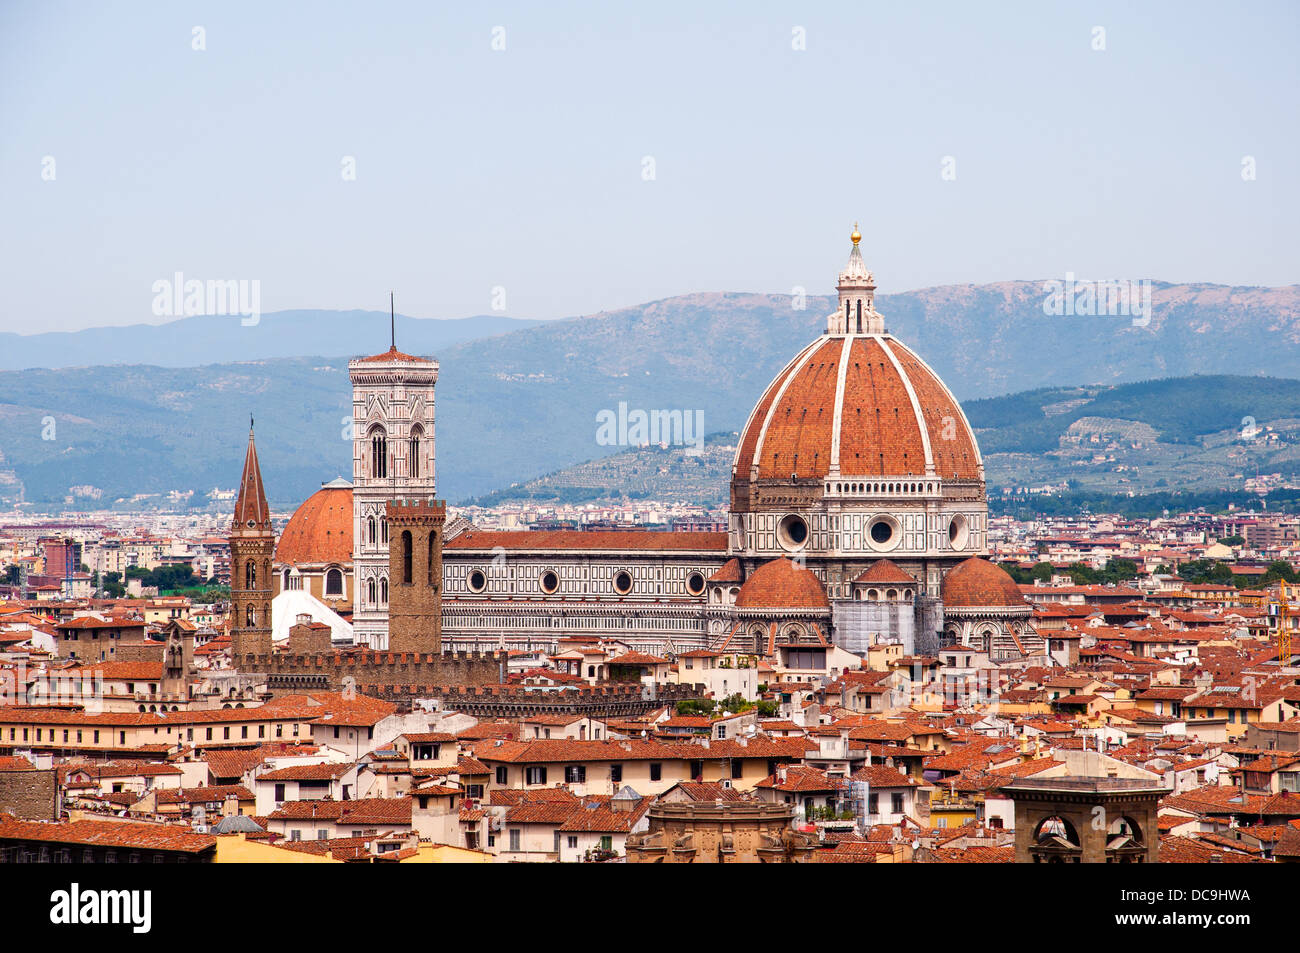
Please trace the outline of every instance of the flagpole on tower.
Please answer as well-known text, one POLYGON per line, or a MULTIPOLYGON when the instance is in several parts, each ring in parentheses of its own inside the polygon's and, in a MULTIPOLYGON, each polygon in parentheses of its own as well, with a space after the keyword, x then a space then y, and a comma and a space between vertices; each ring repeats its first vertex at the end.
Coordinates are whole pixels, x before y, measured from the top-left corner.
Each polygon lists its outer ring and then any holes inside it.
POLYGON ((390 290, 390 336, 391 346, 395 351, 395 316, 394 293, 390 290))

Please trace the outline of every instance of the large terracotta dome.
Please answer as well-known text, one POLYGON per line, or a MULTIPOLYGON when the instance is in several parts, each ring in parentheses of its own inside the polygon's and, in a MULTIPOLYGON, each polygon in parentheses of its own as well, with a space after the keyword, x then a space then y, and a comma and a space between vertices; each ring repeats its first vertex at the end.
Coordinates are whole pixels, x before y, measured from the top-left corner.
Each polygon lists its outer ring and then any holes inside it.
POLYGON ((737 608, 785 609, 829 609, 829 603, 824 588, 814 573, 797 565, 790 559, 780 558, 761 565, 743 584, 737 596, 735 604, 737 608))
POLYGON ((281 534, 276 548, 276 562, 282 566, 295 566, 327 564, 351 565, 353 549, 353 493, 351 484, 341 479, 326 484, 299 506, 281 534))
POLYGON ((880 334, 823 335, 803 350, 771 383, 753 411, 740 441, 736 459, 736 477, 744 479, 783 480, 826 477, 836 463, 843 477, 892 477, 933 475, 946 480, 981 480, 979 449, 956 399, 928 366, 893 336, 880 334))
POLYGON ((944 576, 941 592, 944 608, 981 608, 1026 607, 1027 603, 1017 584, 1005 570, 979 557, 972 557, 961 562, 944 576))

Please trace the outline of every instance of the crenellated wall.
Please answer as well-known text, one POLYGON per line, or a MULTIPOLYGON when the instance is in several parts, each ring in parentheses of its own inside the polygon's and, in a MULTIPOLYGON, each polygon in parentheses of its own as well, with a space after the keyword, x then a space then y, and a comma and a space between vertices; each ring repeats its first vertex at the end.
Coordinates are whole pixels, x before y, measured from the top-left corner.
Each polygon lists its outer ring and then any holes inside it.
POLYGON ((504 679, 506 656, 501 653, 472 653, 468 652, 426 653, 362 651, 344 652, 247 654, 233 659, 240 672, 265 674, 272 694, 290 694, 306 690, 344 691, 350 689, 363 694, 383 696, 387 692, 428 695, 452 686, 475 686, 496 685, 504 679))

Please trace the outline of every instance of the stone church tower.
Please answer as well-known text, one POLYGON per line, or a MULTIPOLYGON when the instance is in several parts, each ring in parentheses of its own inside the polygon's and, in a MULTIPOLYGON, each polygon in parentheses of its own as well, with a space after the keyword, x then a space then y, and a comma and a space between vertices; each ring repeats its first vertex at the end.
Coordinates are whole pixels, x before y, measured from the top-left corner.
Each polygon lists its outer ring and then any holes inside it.
POLYGON ((231 626, 232 652, 235 658, 249 654, 270 654, 272 642, 271 601, 273 597, 272 566, 275 538, 256 451, 251 421, 250 434, 229 540, 231 555, 231 626))
POLYGON ((441 653, 442 535, 445 522, 445 502, 436 500, 401 500, 388 502, 386 509, 390 535, 390 599, 388 615, 388 647, 391 652, 441 653))
POLYGON ((392 536, 387 507, 389 501, 434 498, 435 490, 434 390, 439 368, 438 362, 398 352, 394 344, 386 353, 350 360, 349 369, 353 392, 353 630, 357 644, 379 650, 389 648, 389 617, 394 584, 389 569, 392 536))

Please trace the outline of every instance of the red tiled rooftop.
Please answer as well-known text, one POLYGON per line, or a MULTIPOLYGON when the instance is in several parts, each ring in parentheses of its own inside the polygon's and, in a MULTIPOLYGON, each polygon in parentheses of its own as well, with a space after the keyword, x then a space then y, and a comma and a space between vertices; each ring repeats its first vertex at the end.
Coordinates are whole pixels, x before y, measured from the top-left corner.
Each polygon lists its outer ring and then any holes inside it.
POLYGON ((394 345, 384 352, 366 357, 354 359, 359 362, 364 363, 401 362, 423 362, 427 359, 408 354, 400 351, 394 345))
POLYGON ((971 557, 949 571, 943 580, 941 588, 942 598, 945 607, 1022 607, 1027 605, 1019 587, 1005 570, 979 557, 971 557))
POLYGON ((942 382, 911 352, 894 338, 853 338, 846 356, 842 338, 819 338, 807 347, 779 374, 760 399, 742 435, 735 463, 736 473, 746 479, 788 480, 793 476, 823 478, 836 463, 842 476, 911 475, 921 477, 927 473, 926 449, 920 426, 926 427, 935 471, 944 478, 978 479, 978 451, 957 403, 942 382), (830 459, 837 401, 842 406, 838 460, 830 459), (919 422, 904 376, 911 385, 921 409, 919 422), (959 422, 953 439, 945 439, 953 419, 959 422))
POLYGON ((902 585, 917 585, 917 580, 888 559, 879 559, 855 579, 854 583, 873 583, 879 585, 897 584, 902 585))
POLYGON ((829 609, 829 603, 823 586, 812 571, 796 565, 792 560, 783 557, 771 561, 759 567, 742 586, 735 602, 736 608, 803 608, 820 610, 829 609))
POLYGON ((446 543, 447 550, 492 550, 499 547, 509 550, 569 551, 578 550, 611 551, 617 550, 726 551, 728 534, 724 532, 675 532, 644 530, 591 531, 569 530, 538 530, 534 531, 469 531, 458 535, 446 543))
POLYGON ((351 564, 353 548, 353 490, 347 487, 322 487, 299 506, 280 535, 275 552, 277 563, 293 566, 308 564, 338 564, 345 567, 351 564))
POLYGON ((86 819, 69 822, 47 822, 21 821, 8 814, 0 814, 0 839, 34 841, 69 845, 106 847, 131 850, 161 850, 198 854, 215 846, 217 840, 212 836, 193 833, 188 827, 86 819))

